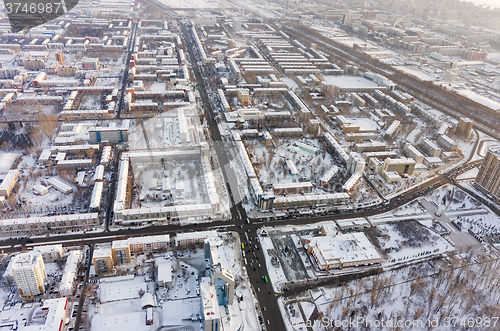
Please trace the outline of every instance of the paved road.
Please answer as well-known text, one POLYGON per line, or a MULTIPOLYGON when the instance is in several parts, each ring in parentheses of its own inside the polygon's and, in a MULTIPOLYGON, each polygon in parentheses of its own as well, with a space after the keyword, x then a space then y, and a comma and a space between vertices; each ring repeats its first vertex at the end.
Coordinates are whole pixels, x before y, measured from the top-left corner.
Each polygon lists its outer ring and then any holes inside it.
MULTIPOLYGON (((48 238, 32 238, 32 245, 57 241, 74 245, 75 241, 94 244, 133 236, 163 234, 167 233, 171 235, 192 230, 203 230, 219 226, 224 226, 239 233, 241 241, 245 243, 247 248, 250 243, 248 239, 252 238, 252 245, 259 247, 252 253, 248 254, 245 263, 248 272, 249 278, 261 307, 266 307, 266 311, 261 311, 264 321, 269 320, 270 324, 266 326, 268 330, 284 330, 285 328, 277 303, 277 296, 273 291, 270 283, 263 283, 262 277, 268 275, 260 242, 255 240, 257 229, 267 223, 254 221, 248 217, 240 201, 233 196, 233 191, 236 195, 237 183, 233 182, 237 175, 229 165, 229 159, 227 154, 224 150, 222 140, 208 96, 205 80, 200 71, 191 40, 191 33, 186 25, 181 25, 187 47, 188 53, 192 61, 194 74, 199 86, 200 95, 204 109, 207 113, 207 119, 211 134, 211 144, 215 149, 229 193, 232 207, 231 211, 232 219, 228 221, 218 221, 209 223, 183 226, 179 225, 153 225, 148 227, 109 232, 109 221, 116 179, 117 161, 114 166, 114 177, 109 193, 109 203, 106 215, 106 231, 101 233, 92 233, 82 238, 82 234, 74 235, 66 235, 48 238)), ((273 221, 271 225, 302 225, 315 223, 320 221, 345 219, 371 216, 392 210, 447 183, 453 183, 453 177, 448 178, 444 175, 440 175, 435 178, 386 202, 386 204, 351 212, 305 218, 289 219, 273 221)), ((0 245, 12 247, 3 249, 7 252, 17 251, 27 244, 27 239, 21 240, 3 240, 0 245)), ((291 287, 291 294, 323 283, 316 284, 312 282, 308 284, 299 284, 291 287)), ((77 323, 80 323, 80 317, 84 299, 85 287, 80 302, 77 323)), ((124 78, 120 105, 121 109, 126 80, 124 78)), ((89 269, 87 267, 84 286, 87 285, 89 269)), ((337 282, 340 280, 328 280, 325 282, 337 282)), ((136 42, 134 36, 130 43, 136 42)), ((128 57, 127 66, 131 58, 128 57)))
MULTIPOLYGON (((90 247, 88 262, 89 260, 88 266, 85 271, 85 274, 83 283, 83 287, 81 293, 77 314, 75 322, 74 331, 78 331, 81 321, 81 316, 85 300, 86 292, 86 288, 88 284, 89 275, 90 267, 90 261, 92 261, 92 259, 94 251, 94 247, 92 244, 90 247)), ((83 259, 85 262, 85 252, 83 252, 83 259)))

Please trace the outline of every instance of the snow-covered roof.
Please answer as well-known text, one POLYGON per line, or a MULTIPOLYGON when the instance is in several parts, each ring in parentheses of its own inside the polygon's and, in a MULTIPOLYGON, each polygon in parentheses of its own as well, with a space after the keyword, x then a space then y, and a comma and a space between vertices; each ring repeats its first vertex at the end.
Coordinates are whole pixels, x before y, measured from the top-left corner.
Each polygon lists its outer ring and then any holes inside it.
POLYGON ((147 283, 142 279, 136 277, 132 280, 128 280, 111 283, 101 283, 100 286, 101 290, 100 299, 102 303, 107 302, 120 301, 124 300, 128 300, 140 298, 140 292, 147 293, 147 283))
POLYGON ((36 314, 38 310, 46 316, 44 324, 34 324, 26 326, 22 329, 25 331, 48 331, 59 330, 61 326, 64 322, 66 308, 68 299, 66 298, 60 298, 56 299, 48 299, 43 301, 43 305, 37 308, 37 310, 32 314, 36 314))
POLYGON ((297 188, 312 188, 312 186, 313 186, 311 182, 293 182, 291 183, 275 183, 273 184, 273 188, 276 190, 282 189, 297 188))
POLYGON ((46 216, 31 217, 14 219, 8 219, 0 221, 0 225, 3 226, 18 224, 37 223, 63 222, 75 220, 75 221, 82 220, 97 220, 98 213, 85 213, 81 214, 70 214, 66 215, 46 216))
POLYGON ((202 301, 203 315, 205 320, 211 320, 220 318, 220 314, 219 307, 217 299, 217 294, 214 285, 210 285, 210 278, 206 277, 203 277, 200 286, 201 297, 202 301))
POLYGON ((63 292, 68 290, 72 290, 75 278, 77 274, 78 264, 80 260, 81 256, 81 250, 74 250, 76 251, 71 251, 68 257, 59 289, 59 291, 63 292))
POLYGON ((98 248, 100 249, 96 249, 93 254, 93 258, 96 259, 108 257, 112 256, 111 255, 111 249, 109 248, 98 248))
POLYGON ((2 190, 6 190, 7 188, 11 183, 17 177, 19 173, 20 172, 16 169, 17 170, 10 170, 4 178, 1 184, 0 185, 0 191, 2 190))
POLYGON ((141 299, 141 307, 142 309, 150 307, 155 307, 156 305, 156 301, 153 295, 154 294, 152 294, 148 292, 143 295, 141 299))
POLYGON ((139 311, 141 312, 131 312, 122 314, 110 315, 105 314, 102 319, 102 323, 99 328, 99 330, 104 331, 111 331, 120 330, 135 331, 146 330, 145 325, 146 316, 146 312, 139 311))
POLYGON ((158 282, 167 283, 171 283, 172 281, 172 268, 171 263, 167 262, 163 263, 158 264, 158 282))
POLYGON ((378 252, 368 239, 364 233, 360 232, 353 232, 355 233, 340 234, 333 236, 328 236, 312 237, 308 245, 316 251, 316 257, 320 264, 324 264, 331 263, 336 260, 340 261, 342 263, 369 260, 380 260, 381 258, 378 252))

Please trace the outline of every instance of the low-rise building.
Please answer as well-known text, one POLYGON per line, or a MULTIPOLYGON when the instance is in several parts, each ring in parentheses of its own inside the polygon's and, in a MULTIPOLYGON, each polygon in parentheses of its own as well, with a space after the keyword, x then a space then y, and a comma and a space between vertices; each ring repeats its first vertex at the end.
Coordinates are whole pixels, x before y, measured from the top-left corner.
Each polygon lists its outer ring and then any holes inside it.
POLYGON ((387 183, 391 184, 396 182, 400 182, 402 178, 401 177, 396 171, 390 171, 382 170, 382 172, 381 174, 384 179, 387 183))
POLYGON ((217 236, 217 232, 213 231, 203 231, 199 232, 181 233, 180 233, 175 236, 175 242, 176 246, 183 246, 192 244, 196 244, 203 243, 206 238, 210 237, 217 236))
POLYGON ((324 236, 314 237, 306 241, 305 247, 308 253, 312 255, 319 269, 321 270, 342 269, 348 267, 366 266, 376 264, 381 262, 381 257, 375 248, 370 242, 364 233, 360 232, 355 233, 339 234, 332 236, 324 236))
POLYGON ((290 183, 274 183, 273 186, 274 195, 293 194, 308 193, 312 192, 312 190, 313 186, 311 182, 294 182, 290 183))
POLYGON ((0 196, 2 196, 9 197, 12 192, 16 184, 19 177, 19 172, 16 168, 16 170, 10 170, 5 177, 0 185, 0 196))
POLYGON ((424 138, 421 145, 422 149, 425 153, 431 157, 439 157, 441 153, 441 149, 433 142, 430 140, 426 138, 424 138))
POLYGON ((456 141, 444 134, 439 134, 437 140, 438 145, 442 147, 444 150, 449 151, 457 151, 458 147, 458 145, 456 141))
POLYGON ((70 252, 66 263, 63 275, 59 289, 59 294, 62 296, 72 296, 74 290, 75 284, 75 280, 77 275, 78 269, 78 265, 81 259, 82 254, 80 250, 76 250, 70 252))
POLYGON ((170 262, 166 262, 164 263, 159 263, 157 266, 157 278, 158 286, 170 289, 172 288, 172 266, 170 262))
POLYGON ((32 314, 32 320, 34 323, 24 327, 23 330, 28 331, 46 331, 61 330, 66 320, 66 316, 68 304, 68 298, 57 298, 55 299, 49 299, 43 300, 43 303, 34 310, 32 314))
POLYGON ((53 262, 58 260, 62 257, 62 253, 63 249, 61 244, 54 244, 56 245, 36 246, 33 249, 34 252, 39 252, 42 256, 44 263, 53 262))
POLYGON ((128 240, 130 247, 130 251, 135 253, 136 252, 151 252, 170 247, 170 237, 167 233, 166 235, 160 235, 141 237, 137 237, 129 238, 128 240))

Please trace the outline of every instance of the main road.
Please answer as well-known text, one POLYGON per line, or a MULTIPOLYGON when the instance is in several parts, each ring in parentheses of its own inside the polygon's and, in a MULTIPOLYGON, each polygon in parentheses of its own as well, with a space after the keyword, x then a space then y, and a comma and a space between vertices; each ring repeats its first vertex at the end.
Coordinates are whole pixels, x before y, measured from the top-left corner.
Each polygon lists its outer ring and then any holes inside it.
MULTIPOLYGON (((191 59, 194 76, 198 84, 200 96, 210 130, 211 139, 210 144, 215 151, 219 162, 229 195, 231 204, 231 220, 187 225, 153 225, 148 227, 123 229, 118 231, 109 231, 109 222, 114 186, 116 179, 116 164, 115 162, 114 178, 109 193, 108 208, 106 212, 104 232, 87 234, 82 238, 81 234, 33 238, 27 242, 28 238, 20 239, 10 239, 0 242, 5 252, 17 251, 24 247, 55 242, 70 245, 77 243, 86 243, 92 246, 97 243, 135 236, 161 234, 167 233, 172 235, 176 233, 222 227, 239 232, 240 240, 248 247, 255 247, 243 260, 248 273, 249 279, 261 308, 266 307, 266 312, 262 309, 260 313, 263 317, 264 324, 267 330, 285 330, 283 319, 276 300, 280 294, 274 293, 271 284, 261 281, 265 275, 269 279, 263 253, 259 241, 255 239, 257 235, 257 228, 271 223, 254 221, 248 217, 239 197, 235 171, 230 165, 229 157, 223 147, 223 143, 208 94, 206 82, 200 71, 201 59, 197 58, 192 39, 192 35, 188 26, 183 24, 182 29, 188 53, 191 59)), ((272 222, 272 225, 300 225, 311 224, 322 221, 366 217, 386 212, 394 209, 445 184, 454 183, 455 172, 450 172, 437 176, 429 181, 401 194, 384 204, 355 211, 346 211, 328 215, 304 218, 277 220, 272 222)), ((124 78, 119 106, 121 110, 126 81, 124 78)), ((88 278, 88 267, 85 277, 85 285, 88 278)), ((80 303, 80 310, 83 302, 83 294, 80 303)), ((131 38, 131 46, 134 42, 136 38, 131 38)))

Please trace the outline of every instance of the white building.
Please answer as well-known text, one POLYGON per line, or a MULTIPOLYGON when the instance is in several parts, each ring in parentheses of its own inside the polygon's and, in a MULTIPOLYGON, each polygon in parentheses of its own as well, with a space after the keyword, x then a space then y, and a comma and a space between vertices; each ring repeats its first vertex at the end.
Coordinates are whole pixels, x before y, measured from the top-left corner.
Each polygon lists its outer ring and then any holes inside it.
POLYGON ((20 293, 24 297, 30 297, 45 293, 45 285, 47 282, 47 277, 42 256, 39 252, 25 252, 27 253, 22 253, 16 256, 12 268, 12 272, 20 293))
POLYGON ((166 263, 161 263, 157 265, 158 274, 157 279, 158 285, 166 288, 171 289, 172 287, 172 267, 170 262, 164 262, 166 263))
POLYGON ((326 236, 314 237, 306 242, 305 247, 310 254, 314 257, 316 263, 320 270, 341 269, 347 267, 351 267, 375 264, 381 262, 381 257, 375 248, 363 232, 355 233, 340 234, 333 236, 326 236))
POLYGON ((47 182, 55 189, 60 192, 64 194, 68 194, 72 192, 73 190, 73 188, 69 185, 60 180, 60 179, 53 177, 54 178, 50 178, 47 182))
POLYGON ((204 277, 200 283, 201 301, 202 314, 203 316, 204 331, 216 331, 221 330, 221 319, 215 286, 210 284, 210 278, 204 277))
POLYGON ((62 253, 63 249, 61 244, 54 244, 56 245, 36 246, 33 248, 33 252, 39 252, 42 256, 44 263, 53 262, 60 259, 62 257, 62 253))
POLYGON ((183 109, 179 109, 178 112, 178 119, 179 131, 182 143, 183 142, 188 142, 190 141, 189 130, 187 120, 183 109))
POLYGON ((347 162, 347 169, 349 174, 360 173, 364 172, 365 165, 365 161, 361 154, 353 152, 349 153, 349 158, 347 162))
POLYGON ((32 321, 36 322, 23 328, 24 331, 47 331, 60 330, 64 324, 66 319, 66 315, 68 303, 68 298, 58 298, 56 299, 51 299, 43 300, 43 304, 35 309, 32 314, 32 321))
POLYGON ((97 211, 100 209, 100 205, 102 196, 104 182, 95 182, 91 197, 90 205, 89 207, 91 211, 97 211))
POLYGON ((59 288, 59 294, 62 296, 71 296, 73 293, 74 285, 74 281, 77 275, 78 268, 78 264, 80 260, 82 255, 80 250, 74 250, 76 251, 71 251, 68 257, 65 268, 63 276, 61 280, 61 284, 59 288))

